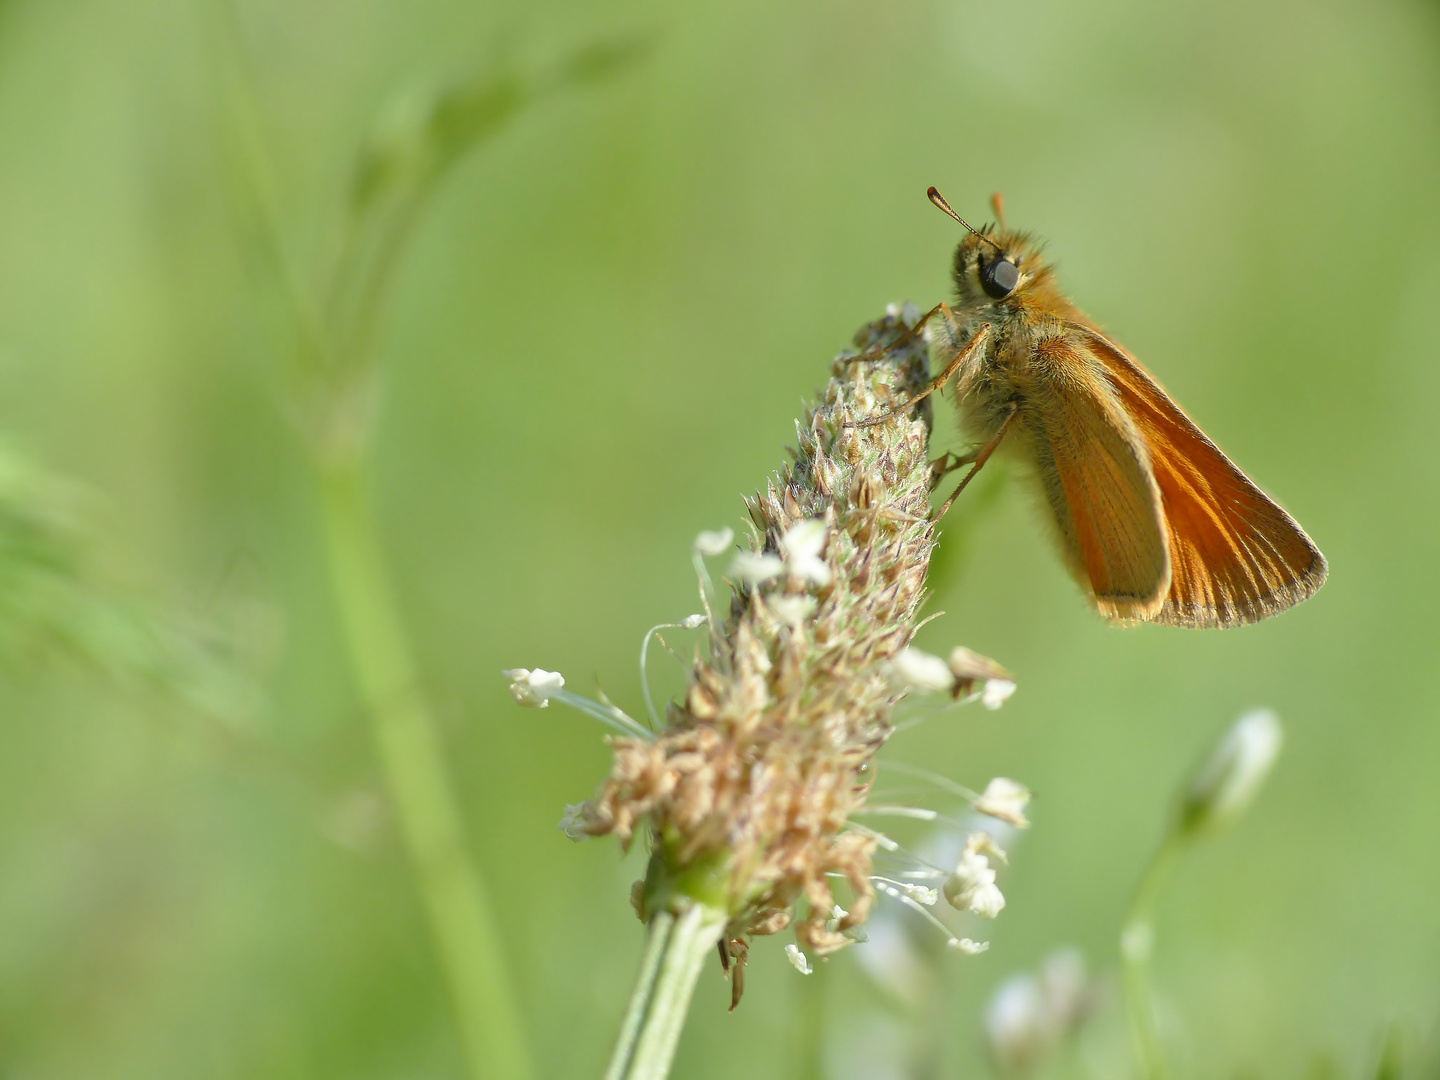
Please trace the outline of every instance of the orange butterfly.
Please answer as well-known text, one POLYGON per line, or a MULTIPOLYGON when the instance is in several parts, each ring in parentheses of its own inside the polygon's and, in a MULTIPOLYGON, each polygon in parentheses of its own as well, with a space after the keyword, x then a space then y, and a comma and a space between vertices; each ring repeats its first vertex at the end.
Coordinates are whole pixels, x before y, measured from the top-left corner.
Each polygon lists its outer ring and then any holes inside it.
POLYGON ((973 230, 932 187, 929 198, 969 231, 953 257, 957 303, 938 305, 959 348, 952 362, 907 408, 954 377, 967 428, 983 444, 978 452, 940 465, 941 474, 965 464, 973 466, 940 511, 942 515, 1002 442, 1033 466, 1054 520, 1069 569, 1104 617, 1117 622, 1148 621, 1190 627, 1226 627, 1259 621, 1309 598, 1327 578, 1327 562, 1299 525, 1216 447, 1136 360, 1103 333, 1058 290, 1052 268, 1040 260, 1032 237, 1005 228, 998 195, 994 202, 999 229, 973 230))

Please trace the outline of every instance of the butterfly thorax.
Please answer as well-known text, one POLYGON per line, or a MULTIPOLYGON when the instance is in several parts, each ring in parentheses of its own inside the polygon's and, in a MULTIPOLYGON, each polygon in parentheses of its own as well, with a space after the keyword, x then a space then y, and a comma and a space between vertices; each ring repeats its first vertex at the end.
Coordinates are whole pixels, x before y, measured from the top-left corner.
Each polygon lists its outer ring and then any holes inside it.
POLYGON ((956 292, 953 324, 947 328, 951 348, 959 349, 987 323, 991 330, 975 358, 957 373, 956 399, 962 403, 967 433, 981 440, 988 438, 1015 407, 1025 412, 1049 373, 1037 369, 1036 358, 1043 355, 1043 343, 1092 324, 1057 287, 1053 268, 1040 257, 1040 243, 1028 233, 986 228, 981 236, 970 235, 956 248, 953 270, 956 292), (1001 258, 1010 261, 1018 274, 1014 287, 999 297, 993 280, 987 284, 987 274, 1001 258))

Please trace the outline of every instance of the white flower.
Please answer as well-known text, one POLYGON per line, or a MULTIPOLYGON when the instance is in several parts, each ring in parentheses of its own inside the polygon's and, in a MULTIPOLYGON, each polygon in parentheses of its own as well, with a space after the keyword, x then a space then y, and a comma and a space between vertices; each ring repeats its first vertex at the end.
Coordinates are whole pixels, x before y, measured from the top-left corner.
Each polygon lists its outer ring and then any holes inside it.
POLYGON ((976 955, 989 949, 989 942, 977 942, 968 938, 952 938, 947 942, 948 948, 966 955, 976 955))
POLYGON ((550 697, 563 688, 566 681, 560 673, 547 671, 543 669, 530 669, 519 668, 505 670, 504 674, 510 681, 510 690, 515 700, 524 707, 544 708, 548 706, 550 697))
POLYGON ((727 527, 716 531, 703 531, 697 535, 692 546, 694 551, 701 556, 712 557, 722 554, 728 550, 734 539, 734 532, 727 527))
POLYGON ((980 797, 974 804, 975 811, 1022 828, 1027 827, 1029 823, 1023 812, 1031 797, 1030 791, 1016 781, 1001 776, 991 780, 980 797))
POLYGON ((590 839, 589 833, 585 831, 583 827, 585 804, 566 804, 564 816, 558 824, 558 828, 571 840, 578 843, 590 839))
POLYGON ((1083 958, 1073 948, 1052 953, 1044 962, 1039 977, 1029 973, 1013 976, 1001 985, 986 1011, 984 1022, 992 1053, 1006 1075, 1032 1073, 1084 1020, 1092 1001, 1091 985, 1086 976, 1083 958))
POLYGON ((1063 948, 1049 955, 1042 964, 1040 982, 1052 1016, 1063 1018, 1068 1024, 1080 1019, 1088 1006, 1091 987, 1083 955, 1075 948, 1063 948))
POLYGON ((1184 830, 1195 832, 1229 823, 1245 811, 1256 796, 1271 771, 1283 744, 1283 732, 1274 711, 1261 709, 1246 714, 1237 721, 1193 779, 1182 803, 1180 824, 1184 830))
POLYGON ((949 666, 941 658, 913 647, 907 647, 895 656, 891 663, 892 673, 903 686, 923 691, 936 691, 949 690, 955 681, 949 666))
POLYGON ((1053 1043, 1045 1000, 1038 980, 1031 974, 1020 974, 1007 979, 997 991, 985 1013, 984 1024, 992 1052, 997 1062, 1006 1074, 1019 1072, 1036 1063, 1048 1053, 1053 1043))
POLYGON ((992 710, 997 710, 1012 696, 1016 689, 1016 683, 1010 680, 1001 678, 992 678, 985 682, 981 700, 985 708, 992 710))
POLYGON ((752 586, 758 586, 776 577, 784 568, 784 562, 773 554, 743 551, 736 554, 728 571, 730 575, 752 586))
POLYGON ((784 952, 791 965, 804 976, 812 973, 813 969, 804 953, 793 943, 785 946, 784 952))
POLYGON ((790 575, 820 586, 828 584, 831 579, 831 571, 821 555, 826 543, 828 531, 824 521, 817 519, 807 519, 796 523, 787 530, 780 541, 780 547, 785 556, 785 568, 790 575))
POLYGON ((986 852, 1003 860, 1004 855, 987 833, 975 833, 970 836, 956 868, 944 884, 943 891, 948 901, 958 910, 971 911, 985 918, 994 919, 1005 905, 1005 898, 995 883, 996 873, 990 864, 986 852))

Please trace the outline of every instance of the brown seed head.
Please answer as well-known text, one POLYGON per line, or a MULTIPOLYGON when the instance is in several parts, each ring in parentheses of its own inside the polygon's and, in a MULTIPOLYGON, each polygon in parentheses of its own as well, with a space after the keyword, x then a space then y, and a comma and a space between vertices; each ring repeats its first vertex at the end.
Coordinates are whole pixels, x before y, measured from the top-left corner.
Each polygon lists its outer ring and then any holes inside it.
MULTIPOLYGON (((911 337, 877 360, 836 361, 822 397, 797 423, 796 460, 746 503, 756 534, 732 571, 734 594, 727 619, 711 621, 708 655, 696 661, 683 702, 670 708, 667 726, 654 742, 615 737, 613 772, 582 812, 582 828, 593 835, 613 833, 628 847, 641 824, 650 828, 652 858, 644 887, 636 893, 641 918, 688 895, 731 912, 730 937, 773 934, 793 924, 800 945, 820 955, 849 943, 843 931, 864 922, 871 903, 872 834, 846 828, 868 792, 871 759, 889 735, 895 690, 886 667, 912 637, 933 542, 930 514, 929 403, 861 428, 924 387, 928 369, 925 341, 911 337), (850 884, 849 911, 833 923, 832 874, 850 884)), ((868 353, 906 337, 907 325, 894 315, 861 329, 855 344, 868 353)))

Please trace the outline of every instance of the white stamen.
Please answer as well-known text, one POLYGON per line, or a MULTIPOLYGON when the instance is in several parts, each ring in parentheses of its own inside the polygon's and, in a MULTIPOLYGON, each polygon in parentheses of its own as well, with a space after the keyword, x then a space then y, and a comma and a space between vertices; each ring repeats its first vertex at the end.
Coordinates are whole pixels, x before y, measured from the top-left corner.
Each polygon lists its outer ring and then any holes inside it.
POLYGON ((954 940, 951 931, 929 909, 897 888, 882 881, 875 881, 877 890, 895 899, 916 912, 943 932, 948 940, 954 940))
POLYGON ((879 805, 867 805, 854 812, 868 815, 901 817, 924 821, 936 821, 940 815, 936 811, 925 808, 901 806, 879 805))
POLYGON ((991 866, 986 852, 1003 859, 1003 854, 987 833, 975 833, 970 836, 956 867, 943 886, 944 895, 951 905, 960 910, 973 912, 985 918, 994 919, 1005 906, 1005 898, 995 882, 996 872, 991 866))
POLYGON ((583 828, 585 804, 581 804, 566 804, 564 816, 558 824, 558 828, 571 840, 578 843, 592 838, 583 828))
POLYGON ((927 906, 932 906, 938 901, 938 890, 918 885, 908 882, 904 882, 876 875, 872 875, 870 879, 873 883, 889 885, 899 890, 912 899, 927 906))
POLYGON ((780 595, 768 597, 768 606, 779 621, 793 627, 801 625, 817 608, 816 598, 808 595, 780 595))
POLYGON ((779 575, 784 568, 784 562, 774 554, 747 551, 737 553, 732 561, 728 572, 732 576, 753 587, 763 584, 779 575))
POLYGON ((785 557, 785 568, 791 576, 822 586, 831 581, 831 571, 821 555, 827 541, 828 531, 824 521, 816 519, 808 519, 799 522, 789 528, 779 542, 785 557))
POLYGON ((1016 689, 1016 683, 1010 680, 998 678, 986 680, 981 696, 981 701, 985 708, 993 711, 999 709, 1014 693, 1016 689))
POLYGON ((951 938, 947 943, 948 947, 965 955, 976 955, 989 949, 989 942, 977 942, 968 938, 951 938))
POLYGON ((785 955, 793 967, 803 975, 812 974, 813 969, 804 953, 793 943, 785 946, 785 955))
POLYGON ((895 656, 891 663, 892 672, 901 685, 923 691, 947 691, 954 685, 954 677, 945 661, 939 657, 913 647, 907 647, 895 656))
POLYGON ((503 673, 510 681, 510 690, 516 702, 525 707, 546 708, 551 697, 564 687, 565 681, 560 673, 537 669, 507 669, 503 673))
POLYGON ((1021 828, 1027 827, 1029 823, 1023 812, 1031 797, 1030 790, 1010 778, 998 777, 991 780, 982 795, 974 802, 974 808, 978 812, 1021 828))
POLYGON ((729 549, 734 539, 734 531, 727 527, 714 531, 703 531, 697 535, 693 543, 693 550, 700 555, 707 557, 714 557, 722 554, 729 549))

